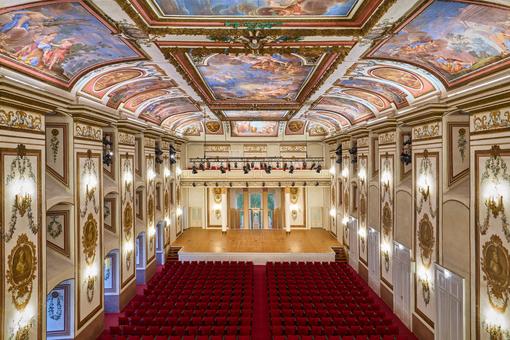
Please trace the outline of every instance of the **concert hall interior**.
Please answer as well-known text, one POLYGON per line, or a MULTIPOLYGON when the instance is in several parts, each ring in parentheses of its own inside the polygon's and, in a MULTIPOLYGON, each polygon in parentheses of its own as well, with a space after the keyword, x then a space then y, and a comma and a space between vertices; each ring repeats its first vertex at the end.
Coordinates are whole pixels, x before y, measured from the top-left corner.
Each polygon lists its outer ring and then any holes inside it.
POLYGON ((510 340, 510 199, 510 0, 0 0, 0 339, 13 340, 406 340, 510 340))

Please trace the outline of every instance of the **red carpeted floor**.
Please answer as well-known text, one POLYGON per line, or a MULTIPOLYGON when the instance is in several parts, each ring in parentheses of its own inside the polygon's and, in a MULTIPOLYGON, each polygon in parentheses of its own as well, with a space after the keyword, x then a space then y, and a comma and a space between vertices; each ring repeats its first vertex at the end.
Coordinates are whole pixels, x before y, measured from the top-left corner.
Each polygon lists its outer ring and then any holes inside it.
POLYGON ((162 268, 158 268, 158 272, 147 286, 137 286, 137 295, 121 313, 105 314, 105 330, 99 339, 138 340, 270 340, 392 340, 417 339, 368 286, 347 264, 331 263, 271 263, 261 266, 242 263, 187 263, 173 262, 162 268))

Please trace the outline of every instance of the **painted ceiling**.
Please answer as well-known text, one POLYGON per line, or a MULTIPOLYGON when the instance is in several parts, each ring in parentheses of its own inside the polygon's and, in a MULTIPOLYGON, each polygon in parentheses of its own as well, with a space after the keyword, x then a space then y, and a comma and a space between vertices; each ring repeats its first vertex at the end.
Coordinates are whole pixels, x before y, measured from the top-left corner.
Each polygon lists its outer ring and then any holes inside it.
POLYGON ((455 0, 409 0, 409 7, 393 6, 393 0, 92 0, 62 0, 25 3, 21 0, 12 0, 9 7, 0 8, 0 65, 11 72, 42 81, 47 86, 54 86, 103 105, 110 112, 116 112, 162 127, 172 133, 191 138, 207 135, 242 137, 313 136, 322 138, 400 111, 411 106, 446 95, 450 89, 464 86, 471 81, 499 72, 508 67, 510 53, 510 6, 492 3, 455 0))

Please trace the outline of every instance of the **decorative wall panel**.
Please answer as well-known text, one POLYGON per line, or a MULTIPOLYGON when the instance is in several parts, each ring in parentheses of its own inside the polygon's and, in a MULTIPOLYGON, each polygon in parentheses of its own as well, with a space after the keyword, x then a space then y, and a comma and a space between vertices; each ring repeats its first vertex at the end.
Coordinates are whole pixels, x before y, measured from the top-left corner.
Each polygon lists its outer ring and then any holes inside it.
MULTIPOLYGON (((103 168, 105 172, 105 174, 109 176, 110 178, 115 179, 115 157, 116 157, 115 153, 112 153, 111 157, 112 159, 110 164, 107 164, 103 162, 103 168)), ((111 146, 112 150, 115 148, 115 142, 114 133, 112 132, 103 132, 103 139, 107 141, 113 145, 111 146)))
POLYGON ((394 219, 394 161, 395 155, 386 153, 380 155, 380 198, 381 206, 380 215, 381 237, 381 279, 388 287, 392 288, 392 255, 393 241, 394 219))
POLYGON ((469 171, 469 162, 470 164, 469 155, 469 124, 460 122, 448 122, 448 129, 448 185, 451 185, 468 175, 469 171))
POLYGON ((120 220, 121 226, 120 230, 122 247, 121 261, 121 287, 124 287, 126 283, 132 280, 135 274, 134 253, 134 244, 135 238, 134 234, 135 218, 135 207, 134 175, 134 155, 127 153, 120 156, 121 180, 121 213, 120 220))
POLYGON ((416 273, 414 285, 415 303, 415 312, 432 327, 434 327, 435 318, 434 279, 434 263, 438 261, 439 205, 439 198, 440 158, 438 152, 430 152, 426 150, 414 154, 414 191, 415 211, 414 228, 415 232, 414 236, 415 252, 414 256, 416 263, 416 273))
MULTIPOLYGON (((343 228, 343 242, 345 246, 349 249, 349 229, 347 221, 349 220, 350 216, 350 205, 351 201, 350 188, 350 170, 349 172, 350 165, 350 161, 349 157, 345 151, 342 158, 342 170, 341 174, 342 182, 342 205, 343 209, 342 214, 343 218, 342 222, 343 228)), ((346 143, 346 147, 344 147, 344 142, 342 146, 342 150, 347 150, 349 144, 346 143)))
POLYGON ((163 203, 163 210, 164 218, 166 222, 164 230, 164 245, 165 247, 170 244, 170 230, 171 216, 172 208, 170 200, 172 187, 171 184, 172 183, 170 159, 165 156, 164 161, 164 169, 165 167, 164 176, 163 203))
POLYGON ((509 201, 510 187, 510 174, 508 170, 510 163, 510 149, 501 149, 498 145, 494 145, 490 150, 475 150, 475 221, 476 225, 475 236, 476 280, 477 332, 476 337, 480 339, 510 339, 510 306, 508 305, 510 298, 510 228, 506 213, 510 207, 509 201))
POLYGON ((102 241, 103 212, 102 199, 102 173, 101 154, 93 152, 90 149, 86 152, 80 152, 76 153, 77 205, 77 242, 78 246, 77 253, 78 274, 77 287, 78 328, 80 328, 103 308, 103 287, 102 272, 103 268, 102 241))
POLYGON ((68 124, 62 123, 47 123, 45 127, 46 131, 46 168, 48 172, 65 185, 68 186, 68 171, 69 167, 68 154, 69 139, 68 130, 68 124))
MULTIPOLYGON (((152 154, 146 156, 146 177, 147 193, 146 197, 147 201, 146 215, 147 231, 147 264, 153 260, 155 256, 155 227, 156 219, 155 221, 156 207, 156 185, 155 158, 152 154)), ((153 141, 150 139, 146 139, 146 145, 148 141, 153 141)))
POLYGON ((1 292, 3 333, 0 338, 29 339, 41 339, 43 294, 42 253, 42 233, 40 229, 42 224, 41 161, 41 150, 27 150, 24 145, 18 145, 17 149, 0 149, 0 170, 2 181, 0 188, 0 193, 2 208, 2 244, 1 248, 3 259, 0 265, 0 272, 2 276, 0 283, 1 292))
POLYGON ((104 213, 103 211, 104 219, 104 227, 105 229, 110 231, 115 234, 117 229, 116 227, 117 219, 116 217, 117 201, 115 197, 106 197, 108 198, 104 198, 104 213))
POLYGON ((70 310, 74 307, 70 305, 71 295, 71 287, 70 283, 63 283, 58 285, 50 291, 46 298, 46 324, 47 330, 46 334, 53 337, 60 336, 69 336, 70 332, 71 316, 70 310))
POLYGON ((46 234, 47 246, 67 257, 70 257, 70 218, 68 210, 53 210, 46 213, 46 226, 47 232, 46 234))
POLYGON ((368 156, 365 154, 361 154, 358 158, 358 174, 359 201, 358 208, 359 248, 359 257, 360 261, 366 265, 368 265, 368 256, 367 233, 368 227, 367 223, 368 209, 368 186, 367 182, 368 164, 368 156))

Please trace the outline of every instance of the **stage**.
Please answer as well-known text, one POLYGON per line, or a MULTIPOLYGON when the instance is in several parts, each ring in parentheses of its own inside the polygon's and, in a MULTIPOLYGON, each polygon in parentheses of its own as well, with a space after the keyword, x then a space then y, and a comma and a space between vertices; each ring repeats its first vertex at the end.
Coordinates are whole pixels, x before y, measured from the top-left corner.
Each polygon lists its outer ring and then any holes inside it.
POLYGON ((336 255, 330 247, 337 247, 342 245, 327 231, 322 229, 294 230, 289 234, 282 230, 231 230, 224 234, 219 230, 213 229, 191 228, 183 232, 171 246, 182 247, 178 254, 181 261, 252 261, 256 264, 264 264, 268 261, 314 261, 325 262, 334 261, 336 255))

